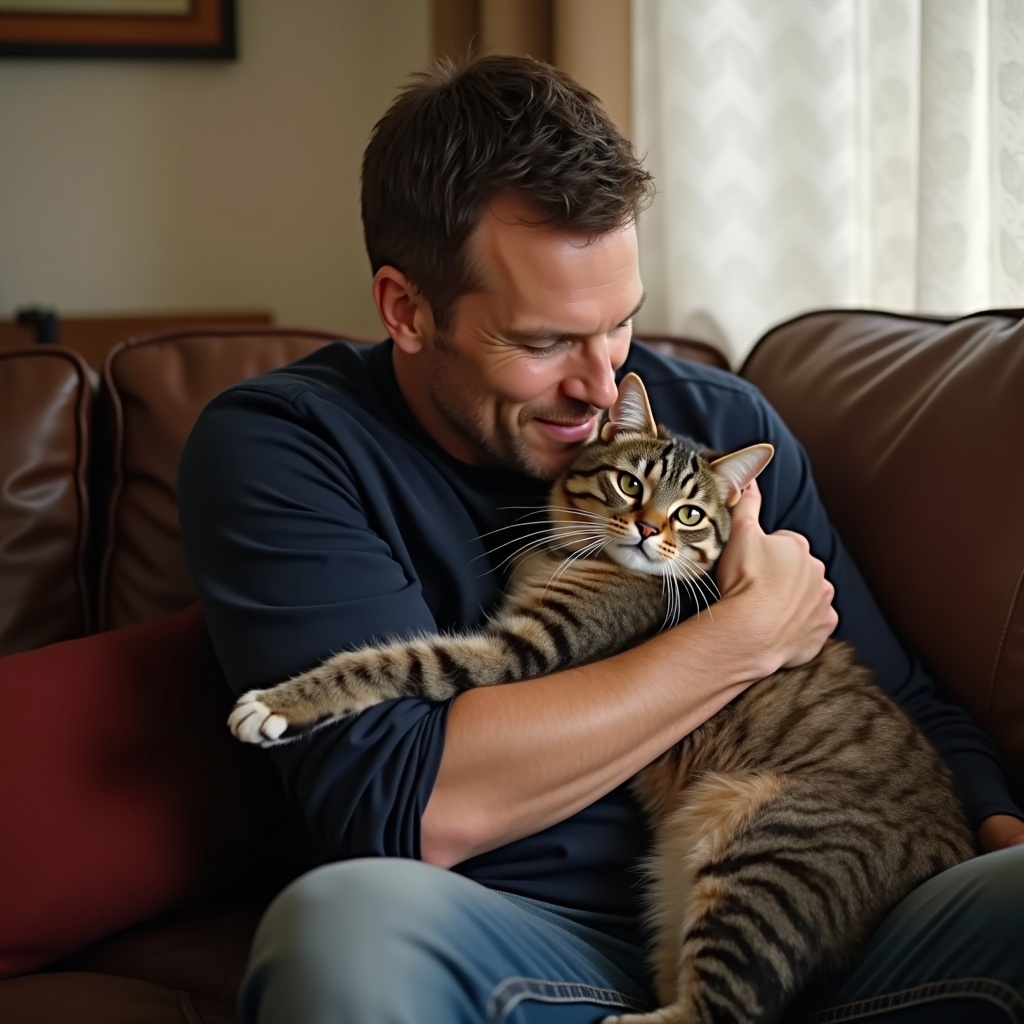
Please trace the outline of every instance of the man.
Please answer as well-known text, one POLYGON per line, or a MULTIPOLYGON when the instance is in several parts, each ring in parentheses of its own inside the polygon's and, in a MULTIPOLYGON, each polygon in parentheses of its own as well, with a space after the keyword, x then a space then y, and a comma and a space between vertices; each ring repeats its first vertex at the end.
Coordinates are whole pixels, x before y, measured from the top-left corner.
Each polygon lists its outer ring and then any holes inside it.
POLYGON ((1002 849, 927 882, 887 921, 854 974, 822 987, 798 1013, 843 1005, 841 1016, 892 1022, 1024 1020, 1024 821, 1011 800, 990 743, 962 711, 942 702, 918 664, 896 641, 825 519, 800 449, 762 398, 740 379, 631 346, 632 320, 643 301, 635 221, 652 194, 650 178, 590 95, 557 71, 526 58, 492 57, 419 77, 376 126, 363 165, 363 216, 376 305, 390 340, 369 349, 338 345, 223 394, 204 412, 186 447, 180 481, 181 522, 188 557, 222 667, 235 694, 282 680, 342 648, 424 630, 460 629, 479 622, 500 597, 506 528, 545 500, 548 483, 591 435, 627 369, 642 375, 658 420, 717 449, 770 440, 777 457, 739 505, 718 577, 722 597, 714 609, 606 661, 511 685, 467 691, 448 703, 395 700, 270 752, 305 817, 323 865, 295 882, 270 907, 257 935, 240 1001, 248 1022, 514 1022, 576 1024, 653 1006, 637 917, 637 863, 644 849, 644 826, 626 783, 637 771, 762 676, 813 657, 836 626, 924 726, 956 771, 986 849, 1002 849))

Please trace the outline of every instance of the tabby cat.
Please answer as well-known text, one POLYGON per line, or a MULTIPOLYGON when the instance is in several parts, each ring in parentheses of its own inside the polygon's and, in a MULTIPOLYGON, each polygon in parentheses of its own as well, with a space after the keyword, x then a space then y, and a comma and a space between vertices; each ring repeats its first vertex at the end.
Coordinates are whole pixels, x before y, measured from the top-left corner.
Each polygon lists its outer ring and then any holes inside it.
MULTIPOLYGON (((798 668, 781 670, 751 687, 636 776, 634 787, 650 819, 654 838, 646 900, 654 937, 653 963, 660 1011, 614 1018, 621 1024, 708 1024, 720 1020, 765 1024, 778 1020, 795 994, 817 975, 847 966, 885 913, 908 891, 927 878, 973 856, 973 843, 949 771, 922 734, 840 642, 829 641, 817 658, 798 668)), ((699 604, 730 531, 730 507, 772 456, 771 445, 758 445, 712 460, 656 426, 640 378, 628 374, 597 440, 586 446, 552 490, 546 546, 522 558, 498 613, 473 633, 429 636, 343 653, 277 687, 245 693, 230 715, 229 727, 241 741, 269 745, 396 696, 447 699, 467 688, 534 677, 618 651, 678 621, 684 608, 677 583, 688 589, 689 604, 699 604)))

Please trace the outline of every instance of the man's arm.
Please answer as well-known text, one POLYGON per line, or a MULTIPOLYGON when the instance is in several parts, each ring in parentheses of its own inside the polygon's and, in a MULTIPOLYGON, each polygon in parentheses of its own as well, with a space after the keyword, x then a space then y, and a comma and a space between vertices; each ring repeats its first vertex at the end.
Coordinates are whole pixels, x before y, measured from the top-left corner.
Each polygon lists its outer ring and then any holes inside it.
MULTIPOLYGON (((339 427, 319 396, 249 386, 234 389, 214 401, 200 417, 184 449, 179 477, 179 516, 189 568, 203 606, 209 632, 230 689, 237 696, 254 687, 271 685, 313 666, 337 650, 398 633, 436 630, 437 626, 418 586, 383 535, 387 530, 368 524, 364 496, 380 456, 358 434, 358 423, 339 427), (334 436, 344 429, 352 435, 352 444, 340 445, 334 436)), ((266 752, 282 775, 287 793, 302 807, 319 858, 385 855, 419 857, 419 823, 440 758, 448 706, 412 700, 383 704, 348 722, 266 752)))
POLYGON ((601 661, 534 680, 466 692, 453 701, 439 773, 421 823, 422 858, 448 867, 565 819, 621 784, 753 683, 783 665, 801 663, 816 654, 836 625, 831 587, 802 537, 786 532, 766 536, 757 522, 762 499, 755 485, 734 510, 733 535, 719 569, 720 600, 713 608, 630 650, 601 661))

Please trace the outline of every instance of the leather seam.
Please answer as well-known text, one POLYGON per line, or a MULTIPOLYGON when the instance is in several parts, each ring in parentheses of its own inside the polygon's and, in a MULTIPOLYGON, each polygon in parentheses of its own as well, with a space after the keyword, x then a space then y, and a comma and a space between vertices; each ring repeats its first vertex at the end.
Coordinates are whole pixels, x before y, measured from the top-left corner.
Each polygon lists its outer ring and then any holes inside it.
POLYGON ((986 728, 991 729, 997 678, 1011 624, 1021 603, 1021 595, 1024 588, 1024 563, 1022 563, 1014 590, 999 638, 990 675, 989 689, 986 707, 986 728))

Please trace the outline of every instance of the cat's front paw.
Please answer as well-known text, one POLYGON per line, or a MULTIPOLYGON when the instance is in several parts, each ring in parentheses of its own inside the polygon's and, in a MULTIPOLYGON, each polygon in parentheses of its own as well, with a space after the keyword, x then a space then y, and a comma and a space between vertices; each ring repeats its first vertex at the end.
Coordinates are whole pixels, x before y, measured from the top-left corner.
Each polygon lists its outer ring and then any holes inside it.
POLYGON ((287 718, 262 699, 269 696, 269 691, 253 690, 244 694, 237 701, 228 718, 228 726, 233 735, 242 742, 267 746, 275 744, 285 732, 290 724, 287 718))

